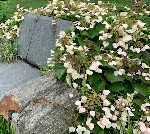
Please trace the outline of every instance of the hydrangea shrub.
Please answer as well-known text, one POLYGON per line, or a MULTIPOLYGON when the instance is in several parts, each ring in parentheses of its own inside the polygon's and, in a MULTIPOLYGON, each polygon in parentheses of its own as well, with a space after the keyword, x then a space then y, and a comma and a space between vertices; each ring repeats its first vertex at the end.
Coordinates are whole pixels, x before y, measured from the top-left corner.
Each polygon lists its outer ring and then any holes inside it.
MULTIPOLYGON (((107 133, 116 134, 137 134, 143 133, 145 134, 150 133, 150 31, 149 18, 150 12, 145 8, 138 12, 137 12, 132 9, 120 5, 116 5, 109 3, 104 3, 100 1, 96 4, 92 3, 76 2, 72 0, 61 1, 59 0, 54 0, 45 7, 29 11, 43 15, 52 16, 56 19, 65 19, 75 22, 72 28, 66 32, 60 31, 60 39, 57 40, 55 49, 51 50, 52 58, 48 58, 48 66, 54 71, 57 78, 67 83, 70 87, 77 88, 81 96, 81 99, 76 101, 77 109, 77 116, 74 125, 68 129, 70 133, 87 134, 91 133, 98 134, 109 134, 107 133)), ((11 32, 16 21, 11 21, 1 25, 2 33, 9 41, 18 35, 16 31, 9 34, 8 27, 11 32)), ((30 10, 24 10, 18 16, 22 18, 21 15, 30 10)))
POLYGON ((125 7, 119 7, 106 3, 98 2, 98 6, 92 3, 77 3, 73 2, 70 2, 71 12, 68 5, 67 6, 63 3, 52 3, 46 10, 53 8, 52 14, 58 18, 66 16, 74 22, 74 26, 66 33, 62 31, 60 34, 60 38, 56 43, 55 54, 53 58, 48 61, 49 65, 55 72, 56 77, 66 82, 69 86, 80 89, 81 99, 76 102, 77 110, 79 114, 76 123, 77 128, 70 128, 70 133, 83 133, 87 134, 91 132, 96 134, 109 133, 122 133, 130 134, 132 133, 137 134, 142 132, 146 133, 150 132, 149 123, 150 111, 149 107, 150 83, 150 61, 149 57, 150 41, 150 37, 148 19, 150 12, 144 9, 140 12, 136 12, 129 8, 125 7), (142 109, 144 105, 146 109, 142 109), (58 8, 55 7, 57 4, 58 8))

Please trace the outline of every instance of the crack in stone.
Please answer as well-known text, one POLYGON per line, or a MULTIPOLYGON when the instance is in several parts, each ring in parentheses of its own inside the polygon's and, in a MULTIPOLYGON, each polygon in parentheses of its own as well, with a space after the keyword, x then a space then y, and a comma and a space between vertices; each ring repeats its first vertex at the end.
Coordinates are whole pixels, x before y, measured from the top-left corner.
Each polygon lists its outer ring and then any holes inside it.
POLYGON ((30 37, 31 40, 29 44, 26 56, 26 60, 28 60, 28 56, 30 51, 32 41, 32 37, 34 34, 34 30, 36 26, 35 24, 39 21, 41 17, 39 16, 41 15, 37 15, 37 17, 33 20, 35 21, 34 26, 32 30, 30 28, 29 30, 32 34, 31 39, 30 37))

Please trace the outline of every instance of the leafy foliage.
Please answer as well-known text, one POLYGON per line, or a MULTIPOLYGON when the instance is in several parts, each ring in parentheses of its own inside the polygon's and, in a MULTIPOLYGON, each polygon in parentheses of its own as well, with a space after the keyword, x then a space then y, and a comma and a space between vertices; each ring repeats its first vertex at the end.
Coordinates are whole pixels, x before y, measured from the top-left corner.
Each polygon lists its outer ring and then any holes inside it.
MULTIPOLYGON (((150 65, 149 60, 145 57, 149 57, 150 53, 150 46, 149 41, 150 39, 149 22, 148 16, 150 12, 144 9, 139 12, 134 11, 130 8, 119 5, 114 6, 109 3, 105 4, 100 3, 99 6, 84 3, 78 4, 77 3, 72 5, 71 9, 64 15, 60 13, 55 14, 52 9, 51 13, 54 16, 60 16, 57 18, 67 18, 67 15, 72 17, 69 20, 74 21, 74 26, 71 31, 60 33, 60 38, 56 43, 55 55, 51 62, 52 66, 57 78, 67 82, 69 86, 78 87, 81 91, 81 104, 77 104, 80 113, 88 118, 83 122, 81 118, 78 117, 79 122, 93 133, 101 132, 102 133, 119 133, 126 134, 134 132, 136 134, 144 130, 139 129, 140 124, 144 123, 149 130, 148 120, 143 120, 148 116, 143 110, 142 106, 149 105, 150 85, 149 81, 150 79, 149 71, 150 65), (110 118, 114 112, 110 110, 111 104, 119 111, 116 120, 116 125, 120 128, 113 127, 114 120, 110 118), (94 111, 96 115, 92 117, 90 111, 94 111), (111 95, 103 95, 110 90, 111 95), (103 120, 107 121, 108 125, 103 125, 103 120), (139 106, 138 102, 142 97, 143 99, 139 106), (139 116, 142 112, 142 119, 139 121, 139 116), (109 113, 104 112, 105 107, 109 113), (132 111, 132 109, 136 109, 133 115, 132 111), (69 13, 70 10, 76 13, 69 13), (86 98, 84 102, 82 97, 86 98), (138 120, 140 123, 134 123, 138 120), (86 13, 88 9, 89 13, 86 13), (76 8, 73 6, 76 5, 76 8)), ((84 129, 84 128, 78 125, 76 131, 84 129)), ((62 9, 57 11, 63 13, 62 9)), ((52 8, 53 3, 48 7, 52 8)))

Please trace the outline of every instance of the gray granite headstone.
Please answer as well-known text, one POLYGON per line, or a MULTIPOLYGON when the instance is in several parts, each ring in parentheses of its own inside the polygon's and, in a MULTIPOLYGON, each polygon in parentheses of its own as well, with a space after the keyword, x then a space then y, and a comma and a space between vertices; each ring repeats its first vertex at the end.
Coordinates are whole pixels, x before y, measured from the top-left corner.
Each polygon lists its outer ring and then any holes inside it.
POLYGON ((57 37, 58 39, 58 35, 60 31, 65 31, 72 27, 72 22, 65 20, 58 20, 56 24, 57 25, 52 25, 52 22, 53 18, 51 17, 43 16, 36 14, 31 13, 27 13, 26 15, 25 13, 25 18, 20 25, 19 41, 18 54, 20 56, 24 59, 28 60, 30 63, 43 66, 47 64, 47 59, 50 58, 50 50, 54 47, 56 40, 57 37))

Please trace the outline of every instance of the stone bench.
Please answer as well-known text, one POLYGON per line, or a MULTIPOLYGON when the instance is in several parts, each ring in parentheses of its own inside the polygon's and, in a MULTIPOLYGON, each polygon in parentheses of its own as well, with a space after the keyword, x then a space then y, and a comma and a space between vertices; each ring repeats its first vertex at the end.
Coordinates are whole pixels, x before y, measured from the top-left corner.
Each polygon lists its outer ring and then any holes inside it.
POLYGON ((59 32, 63 30, 64 31, 68 30, 72 25, 72 22, 65 20, 60 20, 56 21, 56 25, 52 24, 53 19, 52 17, 42 16, 37 14, 31 13, 26 13, 25 16, 24 20, 21 22, 20 27, 20 31, 18 41, 19 41, 18 50, 18 55, 24 60, 28 62, 28 64, 25 63, 27 62, 21 61, 17 61, 13 63, 9 64, 5 63, 0 63, 0 77, 1 75, 0 82, 0 96, 6 92, 32 79, 39 77, 40 75, 39 69, 31 65, 40 66, 45 66, 47 63, 47 59, 51 57, 50 51, 55 45, 56 39, 58 39, 59 32), (55 33, 53 30, 55 27, 55 33))
MULTIPOLYGON (((47 63, 47 59, 50 58, 50 51, 54 46, 57 39, 60 31, 66 31, 72 26, 72 22, 64 20, 60 20, 56 21, 56 25, 52 25, 53 17, 42 16, 37 14, 29 13, 25 14, 25 19, 21 22, 20 27, 18 51, 18 55, 24 60, 19 60, 14 63, 9 64, 0 62, 0 99, 5 95, 14 95, 19 101, 21 109, 21 113, 14 113, 12 116, 13 125, 15 129, 15 134, 44 134, 42 133, 49 134, 68 134, 68 128, 72 123, 73 119, 71 115, 65 109, 65 107, 71 108, 75 109, 74 103, 77 96, 72 99, 68 97, 69 93, 74 93, 78 92, 74 89, 71 89, 56 80, 53 75, 48 76, 40 76, 40 70, 34 66, 45 66, 47 63), (43 106, 41 103, 37 103, 37 105, 31 105, 31 102, 35 99, 40 98, 43 97, 48 101, 56 102, 56 104, 50 103, 43 106)), ((0 104, 0 111, 4 110, 1 102, 0 104)))

